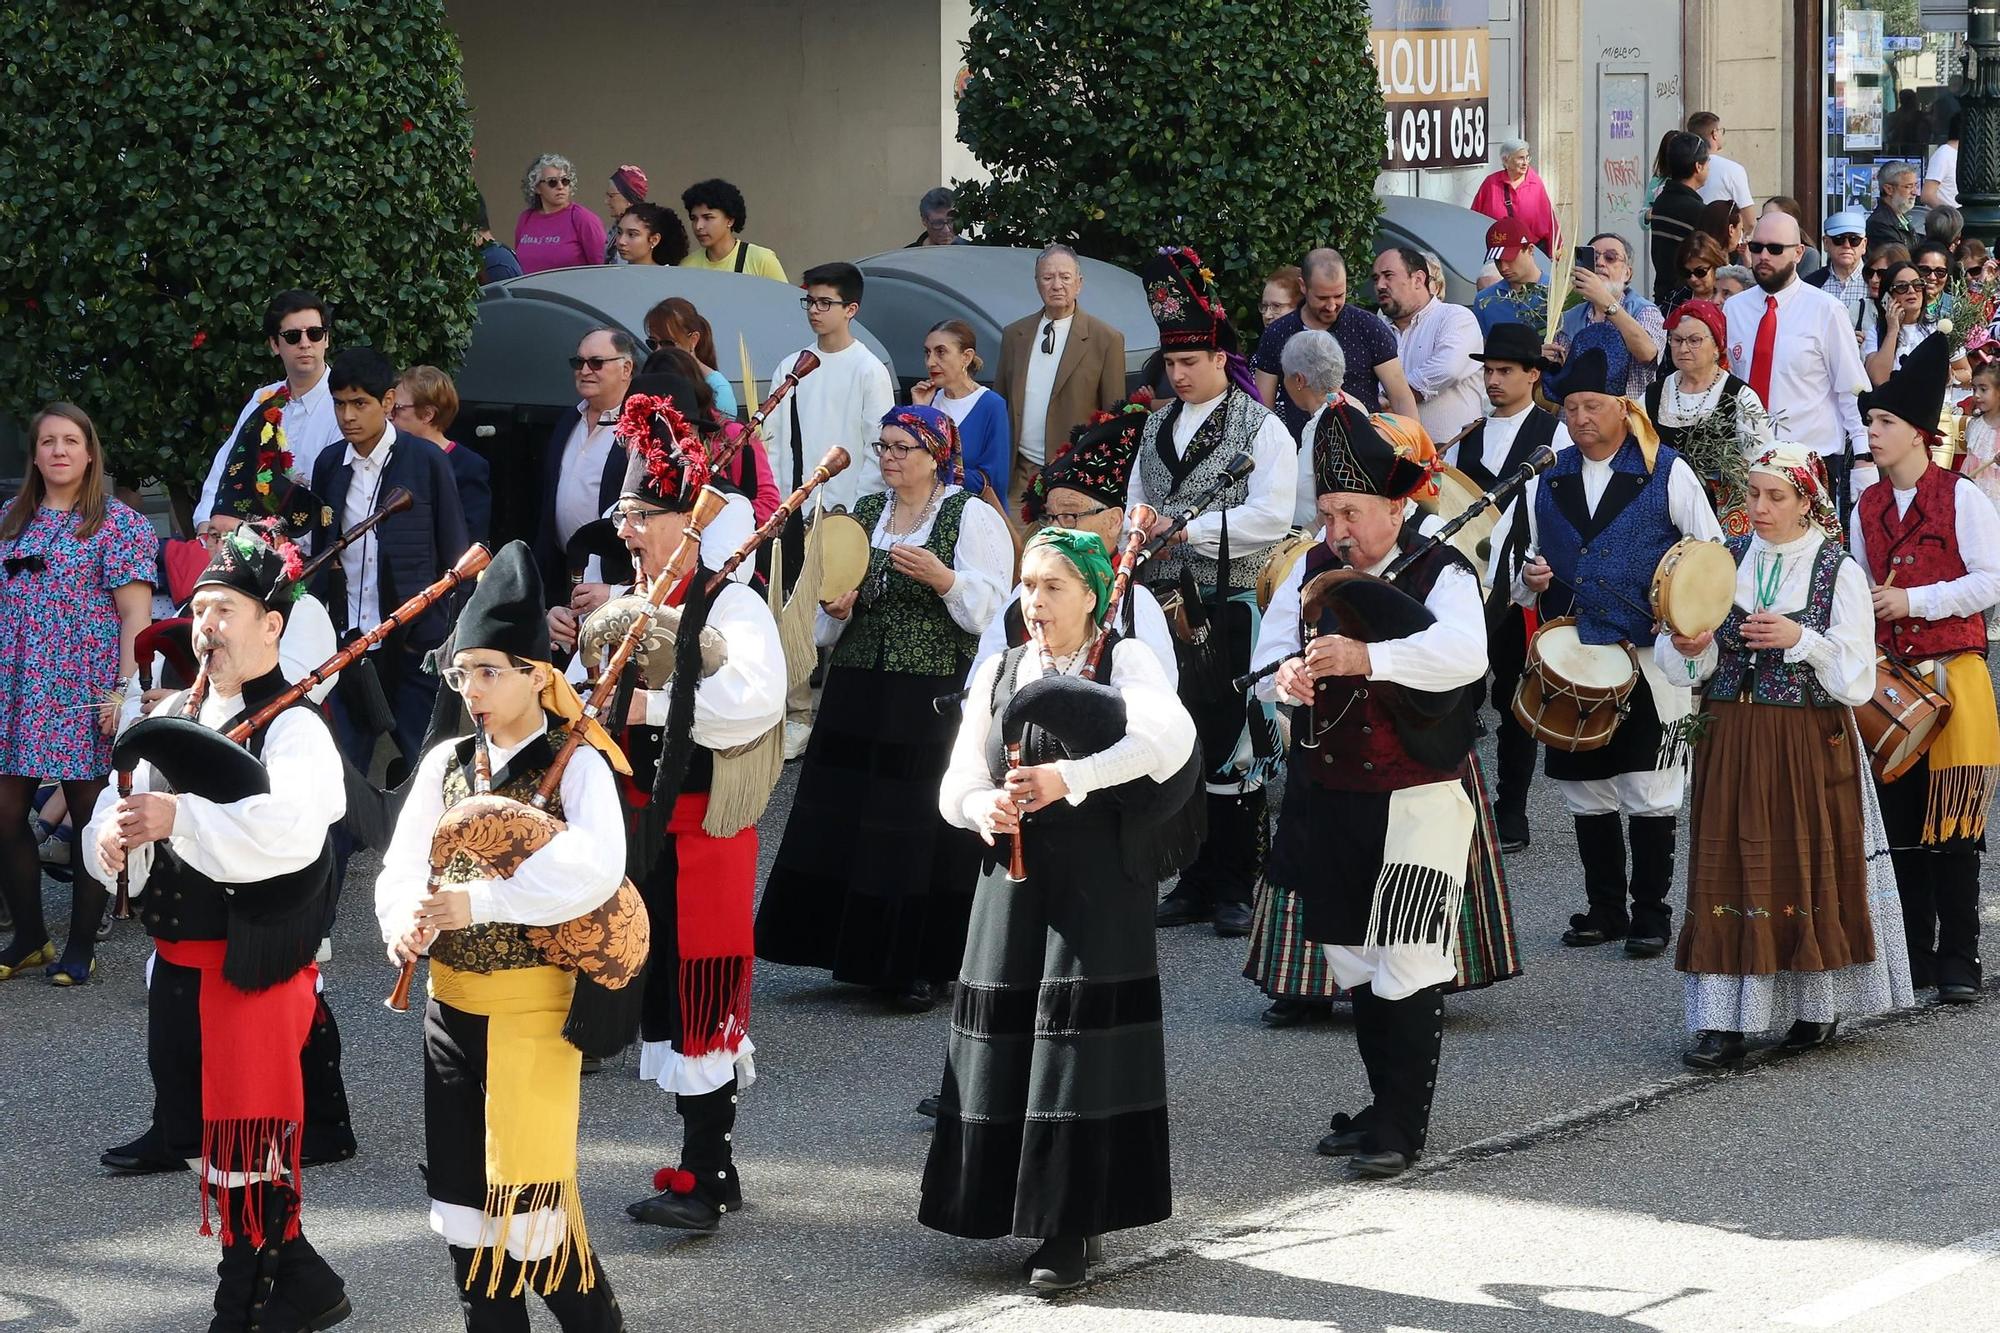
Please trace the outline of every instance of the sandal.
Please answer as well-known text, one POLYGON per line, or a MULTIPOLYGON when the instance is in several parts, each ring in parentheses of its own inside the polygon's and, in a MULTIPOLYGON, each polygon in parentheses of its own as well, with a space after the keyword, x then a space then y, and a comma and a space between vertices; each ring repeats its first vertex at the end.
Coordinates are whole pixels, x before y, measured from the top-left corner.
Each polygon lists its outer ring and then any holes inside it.
POLYGON ((56 957, 52 939, 12 963, 0 962, 0 980, 10 979, 28 970, 51 962, 56 957))
POLYGON ((94 976, 96 961, 94 957, 81 967, 74 962, 64 959, 50 962, 43 971, 50 985, 64 988, 80 986, 86 983, 94 976))

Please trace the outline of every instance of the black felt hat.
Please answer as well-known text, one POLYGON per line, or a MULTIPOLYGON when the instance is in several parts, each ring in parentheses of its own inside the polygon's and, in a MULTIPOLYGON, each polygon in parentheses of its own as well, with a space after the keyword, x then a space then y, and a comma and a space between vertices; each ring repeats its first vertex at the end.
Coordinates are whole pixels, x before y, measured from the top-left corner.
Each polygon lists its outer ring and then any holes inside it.
POLYGON ((1541 342, 1533 329, 1521 323, 1510 321, 1495 326, 1487 335, 1482 352, 1472 354, 1470 359, 1483 363, 1496 361, 1519 364, 1527 368, 1548 372, 1558 368, 1543 358, 1541 342))
POLYGON ((1933 332, 1908 353, 1883 384, 1859 396, 1858 407, 1863 419, 1873 409, 1883 410, 1928 433, 1937 433, 1943 404, 1948 388, 1952 355, 1948 335, 1933 332))
POLYGON ((287 619, 293 603, 304 590, 297 580, 304 564, 295 546, 280 536, 275 547, 259 528, 243 523, 219 538, 207 565, 193 585, 193 593, 210 586, 227 587, 244 594, 287 619))
POLYGON ((271 458, 265 467, 258 462, 264 451, 258 442, 256 432, 265 423, 254 413, 230 452, 217 491, 213 512, 248 522, 274 521, 288 538, 298 539, 322 523, 330 525, 333 517, 324 500, 277 465, 289 460, 289 454, 271 458))
POLYGON ((1316 494, 1361 493, 1392 499, 1406 499, 1425 485, 1430 475, 1425 465, 1402 455, 1377 431, 1370 418, 1337 404, 1321 415, 1314 432, 1313 461, 1316 494))
POLYGON ((1125 404, 1117 412, 1099 414, 1100 419, 1073 427, 1070 441, 1032 480, 1023 496, 1022 515, 1029 522, 1038 521, 1045 510, 1048 492, 1056 487, 1075 490, 1108 507, 1122 507, 1126 501, 1128 480, 1150 406, 1150 394, 1125 404))
POLYGON ((453 633, 453 652, 483 649, 497 651, 523 661, 547 662, 552 652, 541 579, 532 553, 524 541, 514 540, 502 547, 479 577, 458 618, 453 633))

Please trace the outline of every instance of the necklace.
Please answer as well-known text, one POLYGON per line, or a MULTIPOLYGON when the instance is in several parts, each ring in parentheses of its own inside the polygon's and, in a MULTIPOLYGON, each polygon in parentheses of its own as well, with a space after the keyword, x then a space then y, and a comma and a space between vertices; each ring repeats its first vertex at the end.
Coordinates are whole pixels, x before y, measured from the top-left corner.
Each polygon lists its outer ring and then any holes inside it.
POLYGON ((1759 550, 1755 573, 1757 611, 1761 613, 1768 611, 1775 600, 1782 580, 1784 557, 1782 552, 1767 550, 1759 550))
POLYGON ((1060 659, 1044 648, 1041 655, 1045 675, 1076 675, 1080 665, 1096 637, 1096 632, 1091 632, 1076 650, 1060 659))
MULTIPOLYGON (((893 488, 888 493, 888 504, 883 520, 883 533, 889 540, 884 552, 905 543, 902 538, 922 529, 941 503, 943 484, 940 480, 934 482, 924 505, 908 528, 898 531, 897 522, 900 500, 893 488)), ((871 555, 870 569, 861 586, 859 601, 862 606, 871 606, 886 593, 892 568, 889 560, 871 555)))
POLYGON ((1712 411, 1726 381, 1719 373, 1706 389, 1700 391, 1692 398, 1683 395, 1681 388, 1682 372, 1676 372, 1670 380, 1671 413, 1684 424, 1705 416, 1712 411))
POLYGON ((897 518, 901 502, 897 493, 892 489, 889 493, 889 504, 887 517, 884 526, 885 535, 892 537, 906 536, 922 527, 937 505, 943 486, 942 481, 934 481, 924 505, 908 528, 902 529, 897 528, 897 518))

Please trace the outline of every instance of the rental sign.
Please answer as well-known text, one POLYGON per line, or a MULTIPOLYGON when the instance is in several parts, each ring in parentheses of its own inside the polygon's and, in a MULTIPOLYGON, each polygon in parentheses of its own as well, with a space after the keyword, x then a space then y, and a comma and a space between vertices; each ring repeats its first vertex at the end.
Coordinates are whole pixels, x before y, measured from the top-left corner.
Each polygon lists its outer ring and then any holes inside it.
POLYGON ((1383 170, 1444 168, 1485 164, 1488 159, 1488 0, 1371 0, 1371 45, 1385 107, 1386 147, 1383 170))

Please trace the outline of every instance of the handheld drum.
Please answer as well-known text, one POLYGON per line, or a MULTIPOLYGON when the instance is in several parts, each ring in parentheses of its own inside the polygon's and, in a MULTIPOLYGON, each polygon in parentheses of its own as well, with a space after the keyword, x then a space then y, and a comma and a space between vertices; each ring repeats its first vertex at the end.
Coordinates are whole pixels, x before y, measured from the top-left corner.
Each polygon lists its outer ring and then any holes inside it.
POLYGON ((1728 615, 1734 599, 1737 569, 1733 558, 1725 544, 1686 536, 1668 549, 1658 564, 1650 586, 1649 599, 1654 618, 1685 638, 1695 638, 1718 629, 1728 615))

